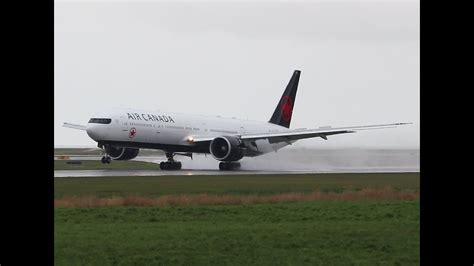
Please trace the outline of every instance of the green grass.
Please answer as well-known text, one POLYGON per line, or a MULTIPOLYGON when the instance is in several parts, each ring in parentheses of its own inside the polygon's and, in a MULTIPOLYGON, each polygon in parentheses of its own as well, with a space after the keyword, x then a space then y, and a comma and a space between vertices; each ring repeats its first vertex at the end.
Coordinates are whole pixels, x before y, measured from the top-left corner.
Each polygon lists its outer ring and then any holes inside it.
POLYGON ((89 209, 73 208, 55 208, 55 265, 321 265, 419 265, 419 201, 361 202, 329 202, 287 203, 256 205, 163 207, 138 208, 134 207, 94 208, 89 209))
POLYGON ((96 148, 55 148, 54 151, 54 155, 87 155, 100 156, 102 153, 100 149, 96 148))
POLYGON ((346 190, 358 190, 364 188, 375 188, 392 187, 399 190, 419 191, 419 173, 357 173, 353 174, 304 174, 282 175, 248 175, 208 176, 167 176, 145 177, 128 177, 54 178, 55 199, 67 196, 77 196, 92 195, 100 197, 135 195, 156 197, 161 195, 178 194, 192 194, 196 193, 246 195, 263 195, 294 192, 310 192, 317 190, 324 192, 342 192, 346 190))
MULTIPOLYGON (((55 156, 64 155, 84 155, 97 156, 101 156, 102 154, 102 150, 98 148, 55 148, 54 150, 54 154, 55 156)), ((140 149, 139 155, 164 155, 164 152, 160 150, 140 149)))
MULTIPOLYGON (((200 205, 165 207, 131 207, 55 208, 55 264, 61 265, 279 265, 419 265, 419 200, 405 201, 397 200, 373 201, 325 201, 240 205, 200 205)), ((173 176, 137 177, 55 178, 55 197, 91 195, 102 197, 137 195, 155 197, 163 195, 207 193, 217 195, 268 195, 291 192, 310 192, 316 190, 327 192, 389 187, 406 191, 419 191, 419 173, 386 173, 358 174, 243 175, 239 176, 173 176)))
POLYGON ((71 160, 54 160, 54 170, 91 170, 112 169, 116 170, 118 169, 129 170, 133 169, 134 170, 159 170, 159 165, 154 163, 138 161, 114 161, 109 164, 102 164, 100 160, 74 160, 74 162, 81 162, 81 164, 69 164, 66 162, 71 162, 71 160))

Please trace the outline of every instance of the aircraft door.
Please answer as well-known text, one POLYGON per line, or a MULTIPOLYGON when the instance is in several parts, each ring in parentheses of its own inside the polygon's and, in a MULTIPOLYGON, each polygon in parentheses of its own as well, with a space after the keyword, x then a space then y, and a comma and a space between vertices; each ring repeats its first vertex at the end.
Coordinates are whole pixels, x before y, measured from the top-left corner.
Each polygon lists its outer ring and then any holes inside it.
POLYGON ((121 116, 120 121, 121 136, 125 138, 126 136, 128 139, 129 131, 130 131, 129 124, 126 118, 121 116))

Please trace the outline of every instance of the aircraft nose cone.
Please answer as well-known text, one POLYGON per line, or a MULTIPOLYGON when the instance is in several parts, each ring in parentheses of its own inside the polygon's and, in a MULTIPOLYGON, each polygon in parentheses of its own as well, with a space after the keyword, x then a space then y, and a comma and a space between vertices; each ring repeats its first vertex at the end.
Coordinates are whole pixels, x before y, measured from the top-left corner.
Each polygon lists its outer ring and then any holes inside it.
POLYGON ((102 136, 100 128, 96 125, 92 124, 88 124, 86 128, 86 131, 90 138, 91 138, 96 141, 101 139, 102 136))

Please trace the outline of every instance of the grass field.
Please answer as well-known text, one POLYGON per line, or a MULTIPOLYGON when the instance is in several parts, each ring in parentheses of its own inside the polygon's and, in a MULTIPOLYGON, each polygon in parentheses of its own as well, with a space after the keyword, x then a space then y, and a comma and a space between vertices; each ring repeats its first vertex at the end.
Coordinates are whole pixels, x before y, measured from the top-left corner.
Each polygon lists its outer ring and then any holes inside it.
POLYGON ((72 208, 55 208, 55 264, 60 265, 419 265, 419 201, 395 201, 390 202, 324 202, 221 206, 151 207, 147 208, 125 207, 80 209, 72 208))
POLYGON ((136 195, 155 197, 160 195, 179 194, 192 194, 203 193, 223 195, 227 194, 234 195, 262 195, 297 192, 309 193, 317 190, 323 192, 342 192, 348 190, 360 190, 366 188, 380 188, 391 187, 396 190, 419 191, 419 173, 355 173, 353 174, 304 174, 260 175, 188 176, 165 176, 143 177, 109 177, 55 178, 54 182, 55 190, 55 198, 60 198, 66 196, 78 196, 91 195, 101 197, 136 195))
POLYGON ((54 155, 84 155, 99 156, 103 153, 102 152, 99 148, 55 148, 54 151, 54 155))
POLYGON ((138 207, 133 202, 124 206, 83 208, 71 207, 55 207, 55 265, 286 265, 419 265, 419 173, 398 173, 382 174, 369 174, 258 175, 226 176, 170 176, 146 177, 55 178, 55 202, 71 198, 96 197, 102 199, 123 198, 135 195, 151 199, 160 199, 168 197, 186 197, 192 201, 202 195, 217 197, 279 197, 288 193, 335 195, 363 192, 369 190, 382 192, 369 199, 344 198, 336 200, 326 197, 311 201, 280 202, 276 201, 268 204, 250 203, 214 204, 192 204, 173 206, 138 207), (382 197, 387 189, 392 192, 408 193, 416 196, 409 199, 382 197))
MULTIPOLYGON (((55 156, 64 155, 84 155, 97 156, 101 156, 102 154, 102 150, 98 148, 55 148, 54 150, 54 154, 55 156)), ((139 155, 164 155, 164 152, 158 150, 140 149, 139 155)))
POLYGON ((121 169, 128 170, 132 169, 137 170, 159 170, 159 165, 154 163, 138 161, 114 161, 109 164, 102 164, 100 160, 74 160, 74 162, 80 162, 80 164, 67 164, 72 160, 54 160, 54 170, 91 170, 112 169, 116 169, 114 170, 121 169))

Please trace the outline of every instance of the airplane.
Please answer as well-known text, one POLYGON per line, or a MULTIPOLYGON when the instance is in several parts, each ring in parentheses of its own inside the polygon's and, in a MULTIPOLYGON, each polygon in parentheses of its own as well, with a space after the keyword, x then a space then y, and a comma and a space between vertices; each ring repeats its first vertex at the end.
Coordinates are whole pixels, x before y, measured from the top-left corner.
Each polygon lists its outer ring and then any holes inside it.
POLYGON ((113 160, 132 160, 139 154, 139 149, 156 149, 165 151, 167 161, 160 162, 160 170, 179 170, 182 166, 181 162, 174 160, 174 155, 179 155, 192 157, 193 153, 210 154, 219 162, 219 170, 235 170, 240 169, 240 160, 244 157, 253 157, 276 151, 301 139, 319 137, 325 140, 331 135, 353 133, 362 130, 389 128, 412 123, 399 123, 341 127, 323 127, 311 129, 290 129, 290 125, 301 71, 295 70, 271 117, 268 122, 235 119, 210 116, 130 109, 119 110, 104 116, 90 118, 86 126, 64 122, 62 126, 86 131, 89 137, 96 141, 104 154, 101 160, 102 163, 109 163, 113 160))

